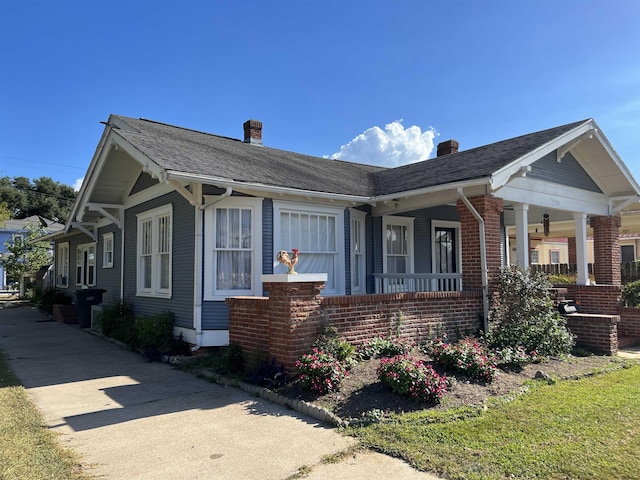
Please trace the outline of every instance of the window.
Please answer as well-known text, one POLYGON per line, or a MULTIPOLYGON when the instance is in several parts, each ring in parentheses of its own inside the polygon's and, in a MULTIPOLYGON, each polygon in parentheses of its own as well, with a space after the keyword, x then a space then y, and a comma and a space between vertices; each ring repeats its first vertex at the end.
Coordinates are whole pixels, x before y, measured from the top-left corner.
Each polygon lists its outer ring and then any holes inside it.
POLYGON ((231 198, 224 200, 205 211, 205 300, 219 300, 236 295, 257 295, 262 293, 262 286, 260 280, 262 250, 261 246, 262 238, 261 226, 262 210, 261 211, 262 199, 250 198, 231 198))
POLYGON ((82 244, 77 247, 76 256, 76 285, 89 286, 94 286, 96 283, 95 258, 95 244, 82 244))
POLYGON ((113 232, 103 234, 103 255, 102 268, 112 268, 114 260, 114 237, 113 232))
POLYGON ((366 292, 365 279, 365 226, 366 213, 358 210, 351 210, 350 214, 351 218, 351 230, 350 234, 351 240, 351 290, 352 294, 361 293, 366 292))
POLYGON ((550 263, 553 264, 559 264, 560 262, 560 251, 558 250, 551 250, 549 251, 550 257, 550 263))
POLYGON ((69 243, 67 242, 57 244, 56 271, 56 286, 66 288, 69 286, 69 243))
POLYGON ((400 274, 413 273, 413 218, 409 217, 395 217, 391 216, 383 218, 384 270, 385 273, 396 273, 400 274))
POLYGON ((137 295, 144 296, 171 297, 172 243, 172 205, 167 205, 162 207, 147 211, 137 215, 137 244, 137 295))
MULTIPOLYGON (((326 273, 328 277, 323 294, 328 295, 344 294, 345 274, 344 209, 336 207, 330 207, 274 201, 274 246, 273 259, 279 250, 291 251, 294 247, 300 251, 300 259, 295 268, 298 273, 326 273)), ((275 269, 275 273, 285 273, 286 269, 281 264, 275 269)))
POLYGON ((539 254, 538 250, 531 250, 530 253, 530 263, 533 264, 538 264, 539 262, 539 254))
POLYGON ((621 263, 627 263, 634 262, 635 260, 635 256, 634 245, 622 245, 620 246, 621 254, 621 263))
MULTIPOLYGON (((453 274, 461 272, 461 260, 460 255, 461 247, 460 222, 432 220, 431 225, 432 269, 432 273, 439 274, 453 274)), ((460 290, 461 286, 459 281, 452 277, 440 277, 432 284, 431 288, 438 291, 460 290)))

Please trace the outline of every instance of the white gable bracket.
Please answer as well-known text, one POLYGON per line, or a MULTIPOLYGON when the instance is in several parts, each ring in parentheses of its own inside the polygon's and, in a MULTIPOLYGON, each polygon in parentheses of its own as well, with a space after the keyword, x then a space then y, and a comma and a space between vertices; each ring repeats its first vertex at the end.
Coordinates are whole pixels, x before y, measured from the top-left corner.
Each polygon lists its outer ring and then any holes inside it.
POLYGON ((621 211, 632 202, 638 202, 640 199, 640 197, 636 196, 629 196, 625 197, 611 197, 610 201, 611 205, 612 215, 615 215, 621 211), (620 203, 614 206, 614 202, 618 202, 618 201, 622 203, 620 203))
POLYGON ((179 182, 172 179, 168 181, 176 190, 179 193, 193 206, 195 206, 198 200, 194 194, 186 188, 179 182))
POLYGON ((594 134, 598 134, 598 130, 591 124, 589 130, 576 138, 565 145, 557 149, 556 154, 556 160, 559 164, 566 154, 586 138, 593 138, 594 134))
POLYGON ((70 224, 72 228, 75 228, 79 230, 84 233, 95 241, 96 241, 95 226, 91 225, 92 226, 94 230, 93 232, 84 227, 81 223, 73 222, 70 224))
POLYGON ((122 222, 124 209, 122 205, 113 204, 91 203, 87 203, 86 206, 89 210, 96 211, 100 213, 110 220, 112 223, 116 224, 119 229, 123 228, 122 222), (115 216, 105 209, 107 209, 115 209, 117 212, 115 216))

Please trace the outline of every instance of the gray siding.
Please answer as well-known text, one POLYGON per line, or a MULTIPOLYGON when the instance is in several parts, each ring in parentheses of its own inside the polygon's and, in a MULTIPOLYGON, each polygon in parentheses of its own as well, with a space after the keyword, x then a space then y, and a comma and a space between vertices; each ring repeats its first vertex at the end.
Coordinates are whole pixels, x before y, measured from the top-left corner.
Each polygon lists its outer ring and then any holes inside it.
POLYGON ((531 171, 527 175, 528 178, 536 179, 577 188, 593 192, 602 193, 596 184, 569 151, 559 163, 556 159, 557 153, 554 151, 535 162, 531 166, 531 171))
POLYGON ((96 288, 101 288, 107 290, 103 295, 103 303, 110 303, 120 299, 120 292, 121 284, 120 279, 121 269, 122 247, 121 241, 122 237, 122 231, 113 224, 99 229, 97 239, 98 239, 96 251, 97 283, 96 288), (103 268, 103 234, 113 232, 114 247, 113 254, 113 268, 103 268))
POLYGON ((185 199, 176 192, 172 192, 126 210, 125 215, 125 241, 126 247, 124 265, 124 288, 125 298, 133 303, 135 315, 157 314, 167 310, 174 313, 176 326, 188 328, 193 328, 193 304, 194 300, 193 283, 194 259, 195 261, 194 246, 195 217, 194 208, 185 199), (137 240, 137 214, 155 208, 169 204, 173 204, 172 233, 172 295, 170 299, 136 296, 137 240))
POLYGON ((158 184, 160 182, 156 179, 155 179, 148 174, 143 171, 139 176, 134 185, 129 195, 133 195, 158 184))
POLYGON ((228 330, 229 326, 229 310, 225 301, 209 301, 203 302, 202 315, 202 328, 205 330, 228 330))
POLYGON ((376 272, 375 267, 375 262, 376 258, 375 251, 376 251, 375 244, 375 228, 374 226, 376 221, 380 221, 380 217, 373 217, 368 214, 365 220, 365 231, 366 253, 366 293, 375 293, 375 280, 372 273, 376 272))
POLYGON ((263 199, 262 210, 262 233, 263 237, 262 242, 262 252, 263 256, 262 271, 263 274, 273 274, 274 262, 274 243, 273 218, 274 214, 273 207, 273 201, 269 198, 263 199))

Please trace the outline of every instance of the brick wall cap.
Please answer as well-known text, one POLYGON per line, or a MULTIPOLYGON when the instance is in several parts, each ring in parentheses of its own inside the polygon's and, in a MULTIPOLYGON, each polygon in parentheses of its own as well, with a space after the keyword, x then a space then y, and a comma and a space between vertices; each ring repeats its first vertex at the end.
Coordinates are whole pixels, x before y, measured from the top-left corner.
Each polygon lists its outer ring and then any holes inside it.
POLYGON ((261 275, 261 283, 295 283, 318 282, 326 282, 328 278, 328 273, 313 273, 311 274, 265 274, 261 275))

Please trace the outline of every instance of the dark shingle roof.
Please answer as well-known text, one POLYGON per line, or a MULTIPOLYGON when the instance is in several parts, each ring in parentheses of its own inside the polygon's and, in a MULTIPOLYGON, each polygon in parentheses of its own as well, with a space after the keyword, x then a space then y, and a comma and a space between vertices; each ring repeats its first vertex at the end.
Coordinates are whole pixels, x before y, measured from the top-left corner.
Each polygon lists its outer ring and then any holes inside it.
POLYGON ((266 147, 248 144, 243 141, 182 128, 147 120, 116 116, 136 130, 119 129, 118 133, 151 159, 167 170, 227 179, 237 181, 321 192, 370 197, 373 193, 368 174, 381 170, 381 167, 320 158, 266 147))
POLYGON ((530 152, 577 127, 588 120, 584 120, 569 124, 525 135, 472 149, 386 170, 373 174, 376 195, 384 195, 430 187, 456 182, 460 182, 488 177, 497 171, 530 152))
POLYGON ((321 192, 369 197, 408 191, 487 177, 519 158, 582 124, 587 120, 577 122, 471 149, 391 169, 369 165, 315 157, 292 152, 248 144, 239 140, 196 131, 143 119, 136 119, 113 115, 133 128, 116 130, 119 134, 165 170, 227 179, 234 181, 321 192))

